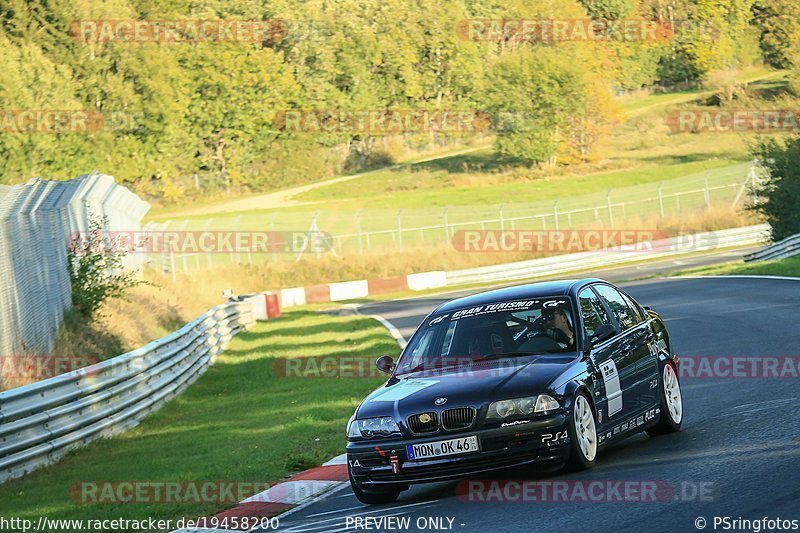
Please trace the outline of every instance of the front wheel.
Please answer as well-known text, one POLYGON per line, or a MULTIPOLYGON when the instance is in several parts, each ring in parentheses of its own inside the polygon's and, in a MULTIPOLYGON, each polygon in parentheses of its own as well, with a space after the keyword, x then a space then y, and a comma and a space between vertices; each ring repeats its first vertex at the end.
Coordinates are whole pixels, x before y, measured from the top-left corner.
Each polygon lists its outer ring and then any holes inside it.
POLYGON ((363 490, 352 477, 352 475, 349 475, 350 484, 354 494, 359 501, 363 503, 373 505, 391 503, 397 500, 401 491, 400 489, 388 488, 372 489, 368 491, 363 490))
POLYGON ((663 366, 660 399, 660 418, 657 424, 646 430, 648 435, 655 436, 680 431, 681 427, 683 412, 681 390, 674 364, 670 361, 665 361, 663 366))
POLYGON ((595 467, 598 441, 594 414, 587 396, 581 390, 575 394, 571 416, 568 423, 568 432, 570 439, 570 455, 565 466, 565 471, 576 471, 595 467))

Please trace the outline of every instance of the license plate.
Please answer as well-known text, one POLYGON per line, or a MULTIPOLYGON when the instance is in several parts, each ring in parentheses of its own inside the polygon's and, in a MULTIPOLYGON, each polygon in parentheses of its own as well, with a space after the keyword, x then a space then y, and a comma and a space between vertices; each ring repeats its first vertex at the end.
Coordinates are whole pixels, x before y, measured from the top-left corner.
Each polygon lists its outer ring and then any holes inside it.
POLYGON ((421 444, 407 445, 407 453, 410 460, 421 459, 455 455, 479 451, 477 436, 469 436, 460 438, 421 444))

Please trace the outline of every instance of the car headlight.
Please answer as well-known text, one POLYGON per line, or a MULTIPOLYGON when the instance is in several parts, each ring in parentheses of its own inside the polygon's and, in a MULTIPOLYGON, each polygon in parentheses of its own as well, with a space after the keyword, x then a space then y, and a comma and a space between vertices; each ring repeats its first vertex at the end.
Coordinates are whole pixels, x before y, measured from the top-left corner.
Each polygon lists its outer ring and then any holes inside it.
POLYGON ((376 436, 388 436, 394 434, 399 434, 400 430, 397 424, 392 417, 382 417, 359 420, 351 419, 348 428, 348 438, 356 438, 360 437, 369 438, 376 436))
POLYGON ((487 415, 487 419, 504 419, 512 416, 527 415, 550 412, 559 408, 560 404, 553 397, 546 395, 536 396, 505 400, 501 400, 490 404, 487 415))

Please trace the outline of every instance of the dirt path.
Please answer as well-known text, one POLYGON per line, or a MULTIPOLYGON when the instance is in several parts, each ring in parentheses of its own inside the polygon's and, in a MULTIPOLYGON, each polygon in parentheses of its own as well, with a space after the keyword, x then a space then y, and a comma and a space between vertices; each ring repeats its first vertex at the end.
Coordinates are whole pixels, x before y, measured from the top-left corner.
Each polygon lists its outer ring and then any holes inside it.
POLYGON ((157 218, 163 218, 169 216, 185 216, 218 214, 267 209, 274 209, 307 205, 312 205, 321 202, 306 202, 294 200, 294 196, 322 187, 357 179, 375 173, 398 168, 412 164, 421 163, 474 152, 486 147, 482 145, 445 153, 439 154, 394 165, 356 174, 334 178, 327 180, 256 196, 232 200, 222 203, 187 209, 179 209, 166 213, 160 213, 157 218))

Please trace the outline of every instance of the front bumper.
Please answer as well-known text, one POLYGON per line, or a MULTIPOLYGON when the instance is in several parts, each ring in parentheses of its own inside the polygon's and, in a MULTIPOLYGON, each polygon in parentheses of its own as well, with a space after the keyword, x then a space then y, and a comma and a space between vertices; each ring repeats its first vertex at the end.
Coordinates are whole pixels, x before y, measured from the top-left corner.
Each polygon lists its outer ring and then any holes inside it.
POLYGON ((565 415, 559 414, 520 425, 486 429, 476 428, 458 432, 441 432, 423 437, 367 440, 347 443, 348 466, 355 482, 361 486, 433 482, 459 478, 491 471, 540 463, 560 463, 565 461, 569 452, 569 440, 565 415), (478 436, 479 451, 460 455, 425 459, 409 460, 405 445, 448 440, 472 435, 478 436), (397 457, 397 464, 393 471, 392 456, 397 457))

